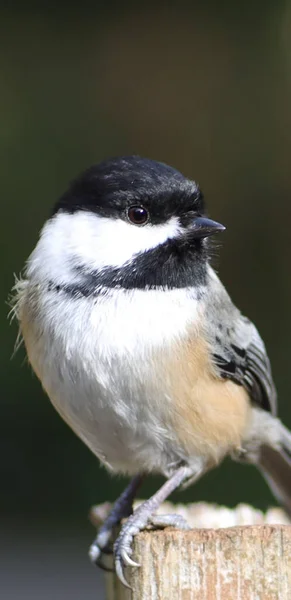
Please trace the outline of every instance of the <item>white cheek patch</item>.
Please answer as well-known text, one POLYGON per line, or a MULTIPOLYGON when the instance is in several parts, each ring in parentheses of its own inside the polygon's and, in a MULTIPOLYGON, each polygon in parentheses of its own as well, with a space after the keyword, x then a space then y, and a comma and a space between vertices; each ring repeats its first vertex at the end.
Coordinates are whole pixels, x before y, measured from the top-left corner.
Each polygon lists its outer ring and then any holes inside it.
POLYGON ((71 214, 61 213, 57 214, 53 219, 47 222, 43 229, 38 243, 29 260, 28 267, 28 276, 39 275, 62 282, 68 281, 67 277, 77 265, 84 265, 91 270, 100 270, 106 267, 119 267, 130 261, 137 254, 152 249, 172 238, 176 237, 182 231, 177 217, 171 217, 166 223, 159 225, 136 226, 120 219, 107 218, 88 212, 80 212, 71 214))

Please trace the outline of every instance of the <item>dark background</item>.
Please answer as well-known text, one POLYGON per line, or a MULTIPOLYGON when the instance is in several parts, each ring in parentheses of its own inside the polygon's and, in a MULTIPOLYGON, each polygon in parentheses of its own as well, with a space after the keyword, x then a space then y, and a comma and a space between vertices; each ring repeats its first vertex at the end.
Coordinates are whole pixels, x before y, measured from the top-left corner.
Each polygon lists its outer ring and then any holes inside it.
MULTIPOLYGON (((25 362, 23 349, 10 361, 17 332, 16 323, 9 327, 5 302, 13 283, 13 273, 18 274, 37 240, 38 233, 57 197, 64 191, 69 180, 87 166, 109 156, 136 153, 167 162, 199 182, 206 198, 210 215, 227 226, 215 264, 234 301, 257 324, 268 349, 279 394, 280 416, 291 427, 290 393, 291 325, 290 241, 291 149, 291 1, 206 1, 201 3, 115 3, 50 3, 49 7, 11 4, 9 10, 0 7, 1 213, 1 340, 1 488, 0 507, 1 529, 1 583, 3 600, 102 599, 99 574, 87 562, 86 551, 95 533, 86 516, 91 503, 113 500, 125 485, 125 480, 111 478, 57 415, 25 362)), ((205 500, 231 505, 245 501, 264 509, 274 501, 256 469, 227 463, 175 498, 181 501, 205 500)), ((160 481, 152 479, 142 491, 143 497, 155 490, 160 481)))

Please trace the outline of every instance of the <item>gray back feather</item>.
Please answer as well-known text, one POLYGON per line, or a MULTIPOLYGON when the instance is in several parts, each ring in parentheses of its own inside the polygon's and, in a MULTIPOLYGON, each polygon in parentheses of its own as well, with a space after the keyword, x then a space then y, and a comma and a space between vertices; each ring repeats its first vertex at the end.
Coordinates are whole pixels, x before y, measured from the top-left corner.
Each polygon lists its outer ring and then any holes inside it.
POLYGON ((221 377, 230 379, 245 387, 254 403, 276 415, 276 392, 272 376, 271 368, 264 344, 254 324, 240 313, 234 305, 222 284, 212 269, 210 267, 209 274, 211 285, 211 292, 207 295, 206 306, 206 334, 213 352, 214 361, 221 377))

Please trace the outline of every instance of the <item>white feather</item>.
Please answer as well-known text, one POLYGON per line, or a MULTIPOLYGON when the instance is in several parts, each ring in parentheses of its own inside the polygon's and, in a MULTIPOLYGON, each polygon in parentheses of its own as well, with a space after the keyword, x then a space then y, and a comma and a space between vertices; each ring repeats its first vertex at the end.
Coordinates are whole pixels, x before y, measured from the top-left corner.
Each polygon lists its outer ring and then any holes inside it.
MULTIPOLYGON (((71 281, 72 264, 80 266, 85 265, 88 270, 100 270, 105 267, 118 267, 131 260, 136 254, 153 248, 178 235, 181 230, 177 218, 173 217, 164 224, 158 225, 148 224, 140 227, 120 219, 106 218, 88 211, 72 213, 59 213, 45 224, 39 241, 28 262, 28 277, 34 276, 40 279, 51 279, 53 274, 55 283, 62 283, 71 281)), ((76 273, 73 278, 76 280, 76 273)))

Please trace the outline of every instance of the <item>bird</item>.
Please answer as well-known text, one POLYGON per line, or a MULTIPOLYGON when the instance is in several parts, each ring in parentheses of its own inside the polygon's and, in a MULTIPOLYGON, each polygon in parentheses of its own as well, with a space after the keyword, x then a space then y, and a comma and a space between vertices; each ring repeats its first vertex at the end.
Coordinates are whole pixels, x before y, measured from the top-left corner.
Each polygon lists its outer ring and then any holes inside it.
POLYGON ((157 508, 178 487, 193 484, 228 455, 235 460, 256 465, 287 512, 291 515, 291 434, 277 416, 276 392, 265 346, 254 324, 237 309, 211 265, 211 237, 224 231, 224 226, 208 217, 202 192, 195 182, 165 163, 134 155, 108 159, 87 169, 76 178, 56 203, 40 234, 39 239, 14 287, 14 309, 29 361, 51 402, 64 420, 110 472, 130 476, 131 480, 99 530, 89 552, 91 560, 99 565, 108 549, 114 527, 122 522, 120 532, 113 546, 115 572, 126 587, 125 566, 139 566, 133 559, 132 541, 135 535, 149 525, 188 528, 187 523, 177 515, 156 515, 157 508), (166 479, 156 493, 133 510, 133 501, 145 477, 157 473, 166 479))

